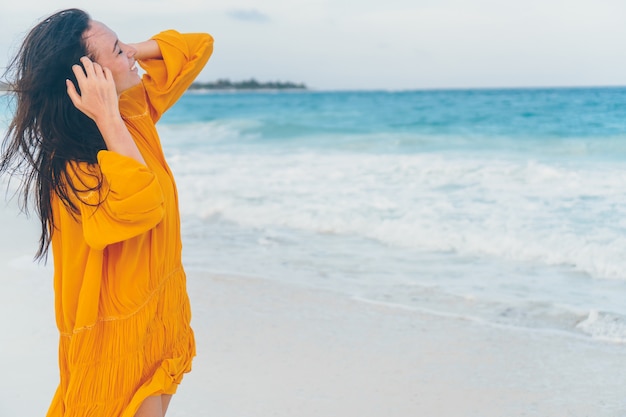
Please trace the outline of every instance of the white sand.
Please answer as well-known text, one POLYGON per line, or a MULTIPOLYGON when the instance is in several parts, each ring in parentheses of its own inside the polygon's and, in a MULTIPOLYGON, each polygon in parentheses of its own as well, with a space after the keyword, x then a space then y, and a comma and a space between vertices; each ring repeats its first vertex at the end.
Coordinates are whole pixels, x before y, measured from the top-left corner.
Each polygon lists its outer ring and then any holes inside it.
MULTIPOLYGON (((188 271, 198 350, 192 373, 187 375, 172 403, 168 416, 273 417, 335 416, 340 417, 445 416, 575 416, 610 417, 626 415, 626 346, 605 344, 558 334, 515 330, 356 301, 337 294, 241 277, 216 277, 202 272, 188 271)), ((14 216, 14 210, 0 209, 0 225, 3 231, 0 247, 0 324, 2 331, 0 366, 5 375, 0 381, 0 417, 44 415, 57 383, 56 352, 57 335, 54 326, 50 270, 30 264, 37 234, 36 225, 14 216)))

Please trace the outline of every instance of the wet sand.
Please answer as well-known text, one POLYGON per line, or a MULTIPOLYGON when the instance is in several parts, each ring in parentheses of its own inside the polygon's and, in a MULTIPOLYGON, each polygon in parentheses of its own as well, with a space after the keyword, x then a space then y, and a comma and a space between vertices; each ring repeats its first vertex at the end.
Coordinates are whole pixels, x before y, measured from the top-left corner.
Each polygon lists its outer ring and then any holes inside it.
MULTIPOLYGON (((193 371, 187 375, 172 402, 167 416, 274 417, 341 416, 345 417, 416 416, 466 417, 515 416, 578 416, 609 417, 626 415, 626 346, 593 341, 564 334, 492 326, 456 318, 441 317, 386 305, 370 304, 335 293, 282 284, 258 278, 218 276, 201 271, 188 271, 188 283, 193 309, 198 352, 193 371)), ((44 416, 57 384, 57 334, 54 325, 51 267, 36 267, 31 261, 36 246, 37 224, 16 216, 14 208, 1 207, 0 220, 3 236, 0 246, 1 291, 0 296, 0 367, 6 372, 0 383, 0 416, 44 416)))

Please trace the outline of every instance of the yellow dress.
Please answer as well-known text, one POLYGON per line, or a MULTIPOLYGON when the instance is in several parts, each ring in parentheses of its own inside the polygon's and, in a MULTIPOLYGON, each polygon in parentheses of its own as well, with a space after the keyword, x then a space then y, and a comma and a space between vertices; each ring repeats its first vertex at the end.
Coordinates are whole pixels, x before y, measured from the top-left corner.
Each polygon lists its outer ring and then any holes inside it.
POLYGON ((152 395, 173 394, 185 373, 190 371, 195 349, 194 335, 190 325, 191 315, 184 271, 181 262, 181 241, 177 192, 173 178, 164 158, 155 124, 162 114, 177 101, 205 65, 213 50, 213 38, 206 34, 183 34, 170 30, 152 37, 158 42, 164 59, 139 62, 146 71, 140 84, 123 93, 120 99, 120 112, 146 163, 141 164, 133 159, 105 150, 98 153, 98 164, 70 163, 68 171, 75 185, 81 189, 75 200, 81 215, 74 215, 54 196, 52 200, 55 229, 52 238, 56 321, 60 334, 59 356, 60 382, 47 415, 51 417, 132 417, 145 398, 152 395), (101 190, 92 189, 98 178, 104 179, 101 190))

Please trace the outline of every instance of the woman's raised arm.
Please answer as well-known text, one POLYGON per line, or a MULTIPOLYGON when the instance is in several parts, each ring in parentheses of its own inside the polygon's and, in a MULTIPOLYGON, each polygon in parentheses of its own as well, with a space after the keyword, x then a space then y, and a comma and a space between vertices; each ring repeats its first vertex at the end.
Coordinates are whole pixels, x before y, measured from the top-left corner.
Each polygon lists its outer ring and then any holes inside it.
POLYGON ((75 106, 95 122, 103 137, 108 149, 130 157, 145 165, 144 160, 121 117, 118 106, 118 96, 111 71, 107 68, 103 68, 98 64, 93 62, 85 56, 81 60, 83 67, 76 65, 72 67, 78 82, 79 94, 75 86, 70 80, 66 80, 67 93, 75 106))
POLYGON ((162 54, 158 44, 155 40, 151 39, 146 41, 137 43, 133 43, 127 44, 136 50, 135 57, 136 61, 137 60, 162 59, 162 54))

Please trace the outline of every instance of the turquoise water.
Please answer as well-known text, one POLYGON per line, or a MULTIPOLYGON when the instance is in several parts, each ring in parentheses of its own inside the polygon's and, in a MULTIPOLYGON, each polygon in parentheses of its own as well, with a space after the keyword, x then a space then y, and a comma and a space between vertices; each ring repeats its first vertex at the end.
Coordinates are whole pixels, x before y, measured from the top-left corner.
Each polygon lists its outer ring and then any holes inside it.
POLYGON ((398 92, 188 93, 160 123, 164 146, 180 187, 189 267, 256 276, 330 289, 364 300, 525 328, 546 329, 601 340, 626 340, 626 260, 626 171, 626 88, 582 89, 467 90, 398 92))
POLYGON ((241 274, 335 291, 360 300, 520 328, 555 332, 602 341, 626 342, 626 150, 626 88, 467 90, 398 92, 355 92, 189 93, 158 123, 166 155, 178 182, 183 226, 184 254, 187 267, 219 273, 241 274))
POLYGON ((541 152, 542 145, 557 153, 579 153, 581 145, 586 147, 587 153, 609 157, 617 151, 621 157, 626 155, 622 139, 624 132, 623 116, 626 111, 626 88, 590 89, 455 90, 451 91, 361 92, 235 93, 188 94, 164 120, 172 124, 239 120, 249 122, 249 126, 240 126, 239 132, 243 137, 250 136, 267 142, 279 142, 300 147, 342 149, 377 152, 418 153, 432 151, 485 151, 499 150, 541 152))

